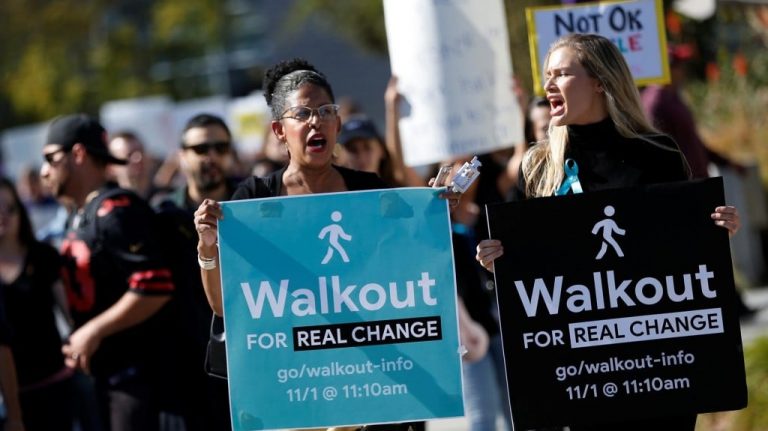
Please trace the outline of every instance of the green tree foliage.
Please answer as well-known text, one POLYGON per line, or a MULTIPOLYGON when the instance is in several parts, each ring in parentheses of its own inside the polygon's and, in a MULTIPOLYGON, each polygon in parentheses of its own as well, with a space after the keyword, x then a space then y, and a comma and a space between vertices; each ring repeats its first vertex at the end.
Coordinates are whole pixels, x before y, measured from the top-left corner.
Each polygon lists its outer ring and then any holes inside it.
MULTIPOLYGON (((60 114, 78 111, 96 112, 101 104, 110 100, 162 93, 178 94, 171 79, 159 80, 151 75, 155 63, 166 61, 170 64, 179 59, 204 55, 210 49, 222 43, 221 30, 224 25, 221 2, 214 0, 158 0, 154 1, 106 0, 1 0, 0 5, 0 129, 23 123, 46 120, 60 114)), ((192 96, 204 94, 205 87, 192 86, 185 94, 192 96)))
POLYGON ((154 2, 151 11, 153 44, 165 55, 171 60, 176 60, 193 55, 200 55, 207 49, 222 43, 223 35, 221 28, 225 25, 222 10, 222 2, 218 0, 162 0, 154 2))
MULTIPOLYGON (((88 55, 86 48, 90 37, 89 24, 97 7, 94 2, 85 4, 77 0, 63 0, 55 2, 14 0, 4 0, 0 5, 0 75, 0 98, 5 99, 12 108, 10 114, 11 120, 28 120, 45 118, 86 105, 87 87, 86 76, 88 55)), ((7 116, 0 120, 5 123, 7 116)))
POLYGON ((227 24, 224 9, 224 2, 217 0, 156 0, 151 7, 151 27, 149 33, 152 38, 155 60, 165 64, 167 76, 160 78, 164 85, 164 92, 178 99, 194 98, 208 95, 211 90, 205 76, 206 63, 202 58, 224 46, 225 40, 225 28, 227 24), (189 61, 194 58, 198 61, 189 61))
POLYGON ((361 47, 369 51, 383 55, 387 55, 386 30, 384 20, 383 0, 303 0, 295 2, 288 27, 297 27, 312 16, 319 14, 329 19, 334 28, 355 42, 361 47))
POLYGON ((734 423, 730 429, 734 431, 755 431, 768 429, 768 337, 760 337, 745 349, 745 364, 748 386, 748 408, 737 413, 734 423))

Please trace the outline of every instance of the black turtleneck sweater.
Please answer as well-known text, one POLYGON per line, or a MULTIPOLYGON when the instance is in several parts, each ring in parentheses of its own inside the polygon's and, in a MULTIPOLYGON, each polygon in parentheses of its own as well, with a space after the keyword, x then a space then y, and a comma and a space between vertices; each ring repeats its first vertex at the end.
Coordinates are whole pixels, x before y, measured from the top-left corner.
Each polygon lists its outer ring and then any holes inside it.
MULTIPOLYGON (((683 156, 675 142, 669 136, 661 134, 643 136, 648 140, 637 138, 627 138, 620 135, 611 120, 608 118, 600 122, 587 125, 576 125, 568 126, 568 144, 566 149, 565 158, 575 160, 579 170, 578 177, 585 192, 659 183, 689 180, 689 170, 683 156)), ((516 196, 524 196, 525 184, 521 173, 516 196)))

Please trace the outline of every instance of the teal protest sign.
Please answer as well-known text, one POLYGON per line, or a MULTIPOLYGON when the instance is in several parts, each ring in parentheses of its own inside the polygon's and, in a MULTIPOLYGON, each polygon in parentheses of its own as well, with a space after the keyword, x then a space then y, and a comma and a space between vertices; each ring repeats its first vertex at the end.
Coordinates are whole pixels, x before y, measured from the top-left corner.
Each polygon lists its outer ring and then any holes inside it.
POLYGON ((339 193, 225 202, 219 233, 231 409, 235 430, 256 430, 397 422, 463 415, 462 394, 455 286, 449 218, 446 201, 438 198, 435 188, 400 189, 339 193))

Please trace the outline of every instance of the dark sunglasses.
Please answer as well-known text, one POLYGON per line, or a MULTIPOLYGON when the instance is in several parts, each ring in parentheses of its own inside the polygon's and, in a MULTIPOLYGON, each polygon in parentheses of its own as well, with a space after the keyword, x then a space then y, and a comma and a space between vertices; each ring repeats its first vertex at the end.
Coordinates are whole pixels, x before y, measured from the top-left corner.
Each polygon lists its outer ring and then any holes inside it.
POLYGON ((213 149, 217 154, 222 155, 227 154, 230 150, 230 143, 226 141, 217 141, 215 142, 205 142, 200 144, 192 145, 183 145, 182 149, 194 151, 198 155, 203 155, 207 154, 213 149))
POLYGON ((58 160, 55 160, 54 157, 57 153, 67 152, 71 149, 66 148, 62 148, 48 153, 43 154, 44 159, 49 165, 53 166, 57 164, 63 160, 63 157, 58 160))

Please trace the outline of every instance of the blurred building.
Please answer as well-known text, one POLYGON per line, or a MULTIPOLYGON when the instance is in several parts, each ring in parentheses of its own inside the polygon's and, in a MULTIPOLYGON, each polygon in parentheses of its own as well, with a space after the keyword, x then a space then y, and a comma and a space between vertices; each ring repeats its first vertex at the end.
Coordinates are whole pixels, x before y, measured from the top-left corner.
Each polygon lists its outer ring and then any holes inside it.
MULTIPOLYGON (((291 20, 296 0, 228 0, 220 2, 220 40, 201 55, 182 58, 164 58, 151 66, 151 77, 158 81, 173 81, 175 91, 183 94, 184 88, 195 89, 206 88, 208 95, 245 96, 260 88, 264 70, 276 62, 294 57, 303 57, 314 64, 329 77, 337 96, 351 96, 367 112, 378 121, 383 121, 383 94, 390 72, 388 59, 384 56, 364 52, 359 46, 345 38, 320 16, 314 16, 297 26, 291 20)), ((123 0, 125 16, 138 19, 142 13, 138 11, 151 7, 151 0, 123 0)))
MULTIPOLYGON (((307 59, 328 76, 337 98, 350 97, 382 127, 384 116, 383 94, 390 75, 388 57, 367 52, 341 35, 333 25, 317 14, 297 25, 294 19, 294 7, 301 0, 225 0, 218 2, 197 2, 212 8, 212 15, 204 18, 217 26, 213 39, 201 39, 199 26, 191 25, 174 27, 171 41, 160 50, 153 41, 153 10, 162 2, 154 0, 117 0, 107 3, 100 20, 94 20, 89 31, 90 42, 112 37, 123 28, 129 28, 132 34, 130 50, 140 51, 136 63, 116 66, 120 73, 144 77, 158 84, 158 88, 168 88, 170 94, 146 94, 139 98, 107 102, 99 109, 108 131, 130 128, 140 135, 153 155, 161 157, 177 147, 178 129, 193 113, 206 110, 230 119, 231 102, 243 102, 252 92, 251 103, 264 103, 260 93, 264 69, 279 61, 299 56, 307 59), (124 114, 134 106, 144 107, 144 113, 156 120, 152 125, 134 115, 124 114), (120 118, 133 119, 125 124, 120 118)), ((6 157, 5 166, 10 176, 15 176, 24 165, 33 162, 39 163, 45 124, 32 124, 0 131, 0 144, 6 157)), ((266 116, 260 115, 250 120, 267 122, 266 116)), ((252 135, 254 129, 263 130, 264 125, 256 124, 251 130, 252 135)), ((88 50, 89 41, 83 41, 82 50, 88 50)), ((178 7, 183 8, 189 4, 178 0, 178 7)))

